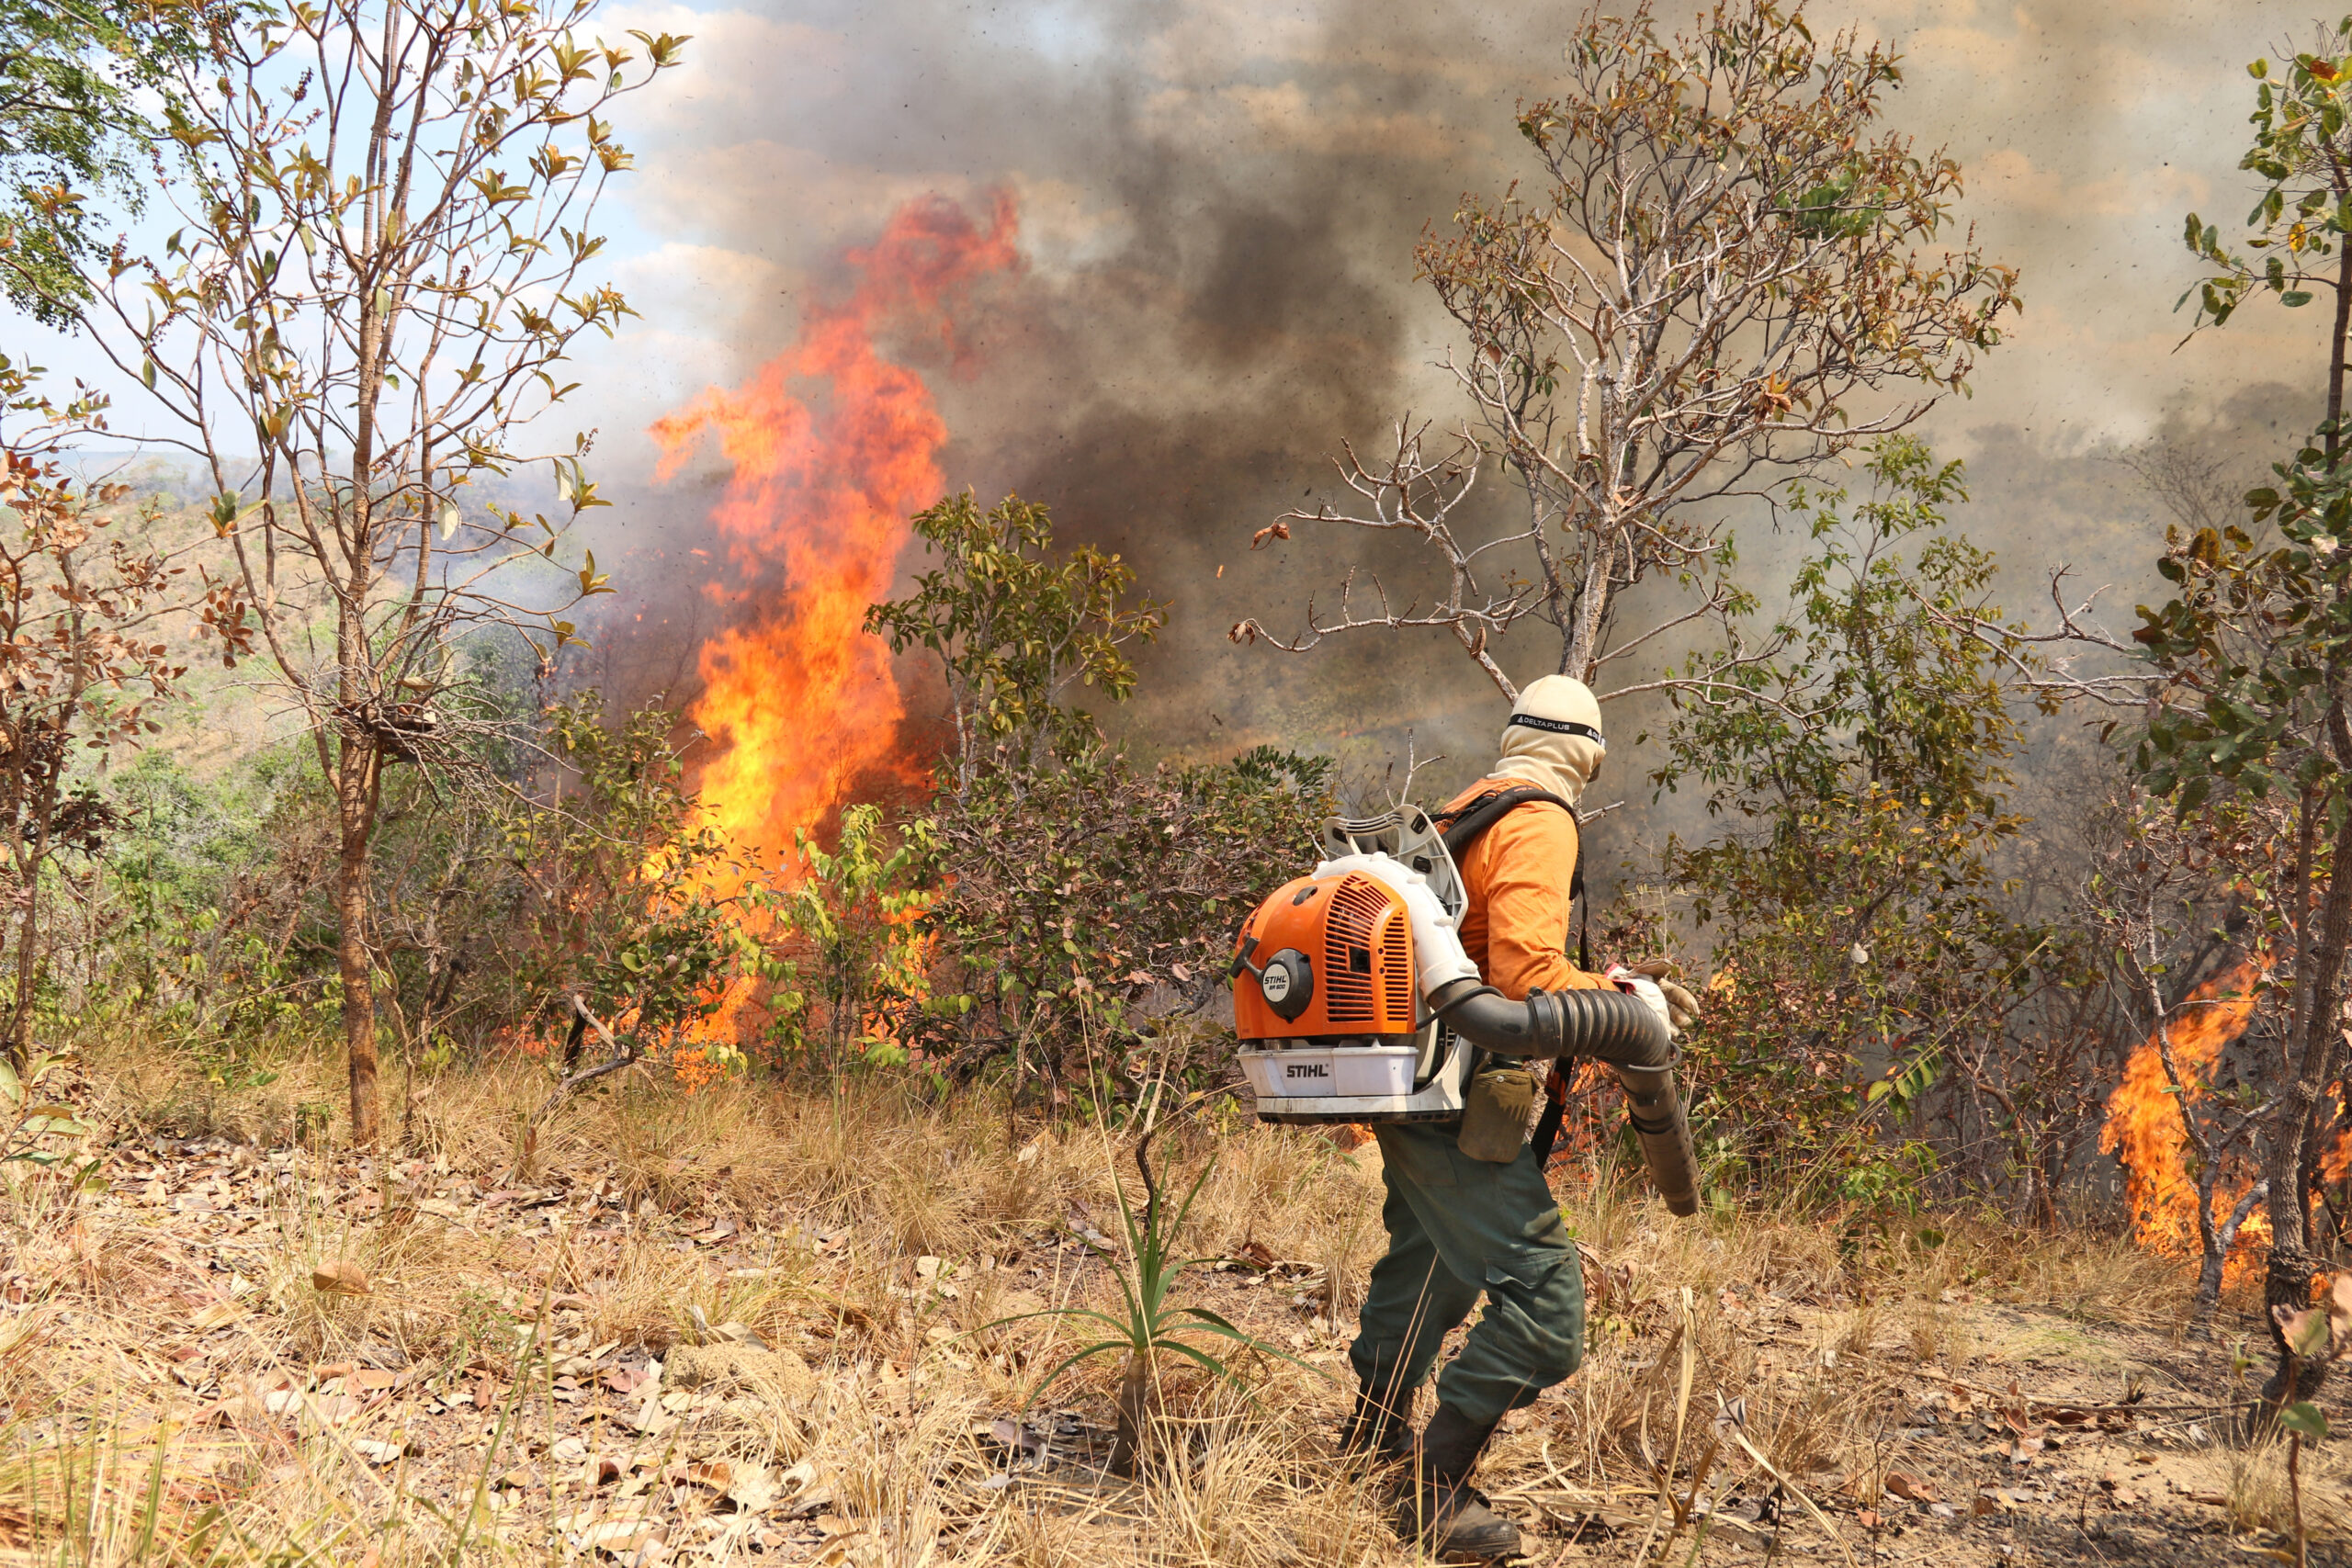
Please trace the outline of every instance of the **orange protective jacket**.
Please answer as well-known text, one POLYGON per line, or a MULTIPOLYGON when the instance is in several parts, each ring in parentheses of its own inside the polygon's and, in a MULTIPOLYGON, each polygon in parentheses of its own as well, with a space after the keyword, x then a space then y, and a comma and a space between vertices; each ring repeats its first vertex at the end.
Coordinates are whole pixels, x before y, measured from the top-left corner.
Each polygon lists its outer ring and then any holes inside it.
MULTIPOLYGON (((1610 980, 1577 968, 1566 953, 1572 908, 1571 888, 1580 844, 1573 813, 1548 802, 1530 802, 1510 811, 1479 836, 1458 864, 1467 900, 1458 929, 1465 950, 1487 981, 1512 1000, 1523 999, 1532 989, 1609 988, 1610 980)), ((1527 780, 1500 776, 1480 780, 1448 804, 1447 811, 1458 810, 1480 795, 1498 788, 1526 787, 1527 780)))

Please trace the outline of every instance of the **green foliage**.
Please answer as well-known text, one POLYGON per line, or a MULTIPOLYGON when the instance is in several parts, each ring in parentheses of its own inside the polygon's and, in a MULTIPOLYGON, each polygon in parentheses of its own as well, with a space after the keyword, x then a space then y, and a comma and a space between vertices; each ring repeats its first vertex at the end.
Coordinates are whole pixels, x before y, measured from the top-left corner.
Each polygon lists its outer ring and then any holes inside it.
POLYGON ((62 1063, 55 1054, 35 1053, 19 1067, 0 1057, 0 1164, 19 1163, 44 1168, 63 1168, 76 1188, 104 1185, 98 1174, 104 1161, 94 1156, 77 1162, 71 1151, 49 1145, 49 1138, 74 1140, 88 1136, 96 1130, 82 1120, 73 1107, 51 1100, 49 1081, 62 1063))
POLYGON ((1992 856, 2021 826, 2004 800, 2020 730, 1992 651, 1967 626, 1999 615, 1984 604, 1996 570, 1991 555, 1943 531, 1946 508, 1964 498, 1959 464, 1938 465, 1922 445, 1898 437, 1874 449, 1867 497, 1799 486, 1790 502, 1815 546, 1792 581, 1789 614, 1758 644, 1746 632, 1750 605, 1727 616, 1725 647, 1688 668, 1657 784, 1698 781, 1724 830, 1706 843, 1669 843, 1668 874, 1691 890, 1696 920, 1714 936, 1714 976, 1705 1019, 1689 1053, 1700 1111, 1758 1168, 1815 1184, 1816 1193, 1875 1204, 1908 1202, 1933 1160, 1924 1144, 1901 1133, 1950 1070, 1964 1037, 1998 1033, 2006 1016, 2034 986, 2065 975, 2071 949, 2061 933, 2017 923, 2005 911, 1992 856))
POLYGON ((942 793, 926 832, 944 886, 932 918, 942 937, 951 989, 969 1001, 933 1010, 923 1020, 931 1051, 964 1067, 1008 1055, 1021 1071, 1039 1065, 1052 1094, 1083 1076, 1093 1023, 1113 1026, 1096 1066, 1106 1070, 1135 1040, 1124 1022, 1144 1006, 1187 1012, 1202 1007, 1222 984, 1232 932, 1257 900, 1296 872, 1330 803, 1331 761, 1260 748, 1228 762, 1139 768, 1121 751, 1097 744, 1047 768, 992 758, 962 798, 942 793))
MULTIPOLYGON (((592 692, 549 705, 541 717, 548 764, 542 789, 498 813, 501 886, 476 889, 470 901, 491 919, 467 935, 473 964, 489 973, 493 994, 514 1018, 570 1020, 568 998, 575 990, 607 1021, 658 1041, 709 1016, 746 954, 732 900, 721 892, 741 877, 725 842, 702 819, 672 739, 676 716, 657 705, 640 708, 616 727, 607 724, 600 695, 592 692)), ((419 889, 425 897, 441 897, 445 882, 419 889)), ((445 939, 444 969, 458 946, 445 939)))
MULTIPOLYGON (((594 693, 513 713, 495 689, 477 692, 467 770, 448 790, 416 773, 395 774, 384 792, 382 853, 374 858, 376 983, 390 1039, 428 1064, 571 1028, 572 993, 616 1028, 659 1043, 705 1020, 753 953, 739 932, 741 866, 700 818, 673 739, 676 716, 653 705, 610 725, 594 693)), ((266 1070, 277 1039, 334 1026, 342 1012, 332 903, 336 826, 311 748, 287 744, 229 770, 201 773, 161 754, 140 759, 116 785, 130 821, 86 908, 78 989, 59 998, 71 1010, 129 1009, 187 1040, 212 1077, 244 1081, 266 1070)))
POLYGON ((153 131, 133 103, 133 89, 158 85, 168 64, 196 56, 195 14, 186 4, 152 5, 141 0, 0 0, 0 281, 13 304, 51 325, 63 325, 88 294, 81 270, 100 257, 108 223, 89 198, 104 195, 132 212, 140 210, 143 188, 136 158, 153 131))
POLYGON ((2290 309, 2309 304, 2317 289, 2340 287, 2332 268, 2313 265, 2335 262, 2352 230, 2352 191, 2345 186, 2344 172, 2352 156, 2346 115, 2352 107, 2352 17, 2326 29, 2317 51, 2299 52, 2276 74, 2267 58, 2253 61, 2247 71, 2256 83, 2253 142, 2238 166, 2256 175, 2264 186, 2245 220, 2245 249, 2260 256, 2245 255, 2224 244, 2218 227, 2188 213, 2184 236, 2188 249, 2214 270, 2182 295, 2175 309, 2197 299, 2196 325, 2222 325, 2251 295, 2267 290, 2290 309))
POLYGON ((1091 715, 1062 701, 1073 685, 1097 690, 1112 702, 1125 701, 1137 679, 1125 645, 1155 640, 1168 616, 1165 604, 1126 603, 1136 579, 1118 556, 1084 546, 1056 555, 1047 508, 1011 495, 983 514, 968 490, 914 516, 913 529, 942 564, 919 577, 911 595, 871 607, 865 623, 899 654, 920 645, 943 661, 958 739, 955 764, 956 787, 967 787, 991 750, 1010 748, 1025 766, 1042 766, 1053 753, 1080 750, 1100 737, 1091 715))
MULTIPOLYGON (((38 389, 41 371, 0 355, 0 400, 9 426, 0 448, 0 1046, 22 1059, 46 991, 60 899, 96 879, 90 863, 125 823, 118 805, 100 795, 94 754, 133 748, 162 728, 155 716, 180 694, 184 650, 156 634, 157 626, 189 607, 190 589, 170 549, 154 544, 155 508, 128 506, 131 489, 108 479, 85 481, 72 450, 78 438, 103 426, 104 400, 84 393, 61 409, 38 389)), ((218 635, 230 665, 244 646, 243 614, 232 592, 204 593, 192 618, 198 637, 218 635)))
POLYGON ((2308 1440, 2315 1442, 2326 1440, 2329 1431, 2328 1423, 2320 1406, 2308 1400, 2289 1404, 2279 1411, 2277 1418, 2278 1427, 2285 1431, 2300 1435, 2308 1440))
POLYGON ((2352 643, 2352 476, 2331 468, 2326 451, 2314 444, 2275 470, 2280 482, 2248 494, 2252 528, 2169 529, 2159 570, 2178 592, 2160 607, 2141 606, 2142 626, 2132 634, 2163 677, 2165 700, 2135 750, 2135 763, 2150 786, 2187 817, 2218 793, 2235 793, 2254 800, 2317 792, 2332 802, 2343 797, 2346 750, 2329 731, 2342 718, 2341 672, 2352 643))
POLYGON ((759 972, 770 986, 763 1002, 770 1017, 766 1037, 774 1049, 805 1065, 832 1072, 855 1061, 880 1066, 902 1066, 910 1059, 905 1038, 913 1014, 928 1005, 930 945, 922 921, 934 896, 919 879, 929 842, 929 824, 920 820, 893 843, 876 807, 860 804, 843 811, 835 851, 824 852, 805 830, 796 831, 797 871, 788 882, 748 889, 745 907, 769 916, 774 933, 765 943, 759 972))

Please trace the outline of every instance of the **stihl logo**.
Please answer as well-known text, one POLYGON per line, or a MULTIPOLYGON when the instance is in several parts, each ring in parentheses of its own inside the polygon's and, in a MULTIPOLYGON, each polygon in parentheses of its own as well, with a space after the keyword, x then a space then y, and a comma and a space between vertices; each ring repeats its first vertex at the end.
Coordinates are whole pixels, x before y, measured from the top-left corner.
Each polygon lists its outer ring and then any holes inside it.
POLYGON ((1285 1076, 1291 1079, 1314 1078, 1328 1078, 1330 1073, 1327 1064, 1285 1064, 1285 1076))

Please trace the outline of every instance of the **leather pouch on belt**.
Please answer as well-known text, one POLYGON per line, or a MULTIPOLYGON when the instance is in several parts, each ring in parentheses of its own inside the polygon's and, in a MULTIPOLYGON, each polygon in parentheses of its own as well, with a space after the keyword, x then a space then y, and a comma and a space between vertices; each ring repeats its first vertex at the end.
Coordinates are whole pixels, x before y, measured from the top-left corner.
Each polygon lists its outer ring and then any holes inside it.
POLYGON ((1489 1069, 1474 1077, 1466 1091, 1458 1145, 1464 1154, 1482 1161, 1506 1164, 1515 1160, 1525 1143, 1528 1117, 1539 1087, 1534 1075, 1523 1067, 1489 1069))

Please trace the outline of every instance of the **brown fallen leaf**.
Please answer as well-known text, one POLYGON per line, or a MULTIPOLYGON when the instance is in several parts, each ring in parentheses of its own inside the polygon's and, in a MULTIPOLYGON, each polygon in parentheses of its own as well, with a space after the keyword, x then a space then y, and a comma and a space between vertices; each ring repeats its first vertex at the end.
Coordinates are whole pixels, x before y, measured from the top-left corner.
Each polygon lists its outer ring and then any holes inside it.
POLYGON ((313 1288, 323 1293, 351 1295, 372 1294, 372 1284, 364 1268, 350 1260, 338 1258, 325 1261, 313 1269, 311 1278, 313 1288))
POLYGON ((1939 1500, 1939 1494, 1930 1482, 1901 1472, 1892 1472, 1884 1479, 1884 1489, 1890 1494, 1901 1499, 1927 1504, 1939 1500))

